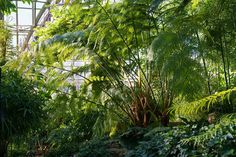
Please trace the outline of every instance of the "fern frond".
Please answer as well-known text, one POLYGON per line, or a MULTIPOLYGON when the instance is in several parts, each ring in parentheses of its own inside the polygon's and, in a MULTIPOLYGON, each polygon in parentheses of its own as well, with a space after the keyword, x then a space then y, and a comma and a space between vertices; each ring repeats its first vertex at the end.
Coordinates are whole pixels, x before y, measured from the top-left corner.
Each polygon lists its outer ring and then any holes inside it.
POLYGON ((41 43, 43 47, 43 45, 45 46, 49 46, 56 42, 72 43, 78 40, 79 39, 84 37, 84 32, 80 31, 75 31, 77 32, 70 32, 60 35, 56 35, 52 38, 48 39, 41 43))
POLYGON ((235 96, 236 88, 232 88, 234 89, 231 89, 214 94, 204 98, 190 103, 186 103, 173 106, 171 110, 175 112, 177 115, 186 117, 190 118, 197 117, 197 115, 200 115, 204 113, 218 112, 223 113, 231 113, 235 111, 235 96))
POLYGON ((222 140, 233 139, 235 139, 236 137, 236 130, 236 114, 235 113, 226 116, 222 118, 218 124, 207 126, 203 127, 200 131, 202 132, 198 135, 189 137, 189 138, 181 140, 182 145, 183 144, 187 144, 192 143, 196 146, 198 146, 210 141, 211 140, 215 138, 222 138, 222 140))

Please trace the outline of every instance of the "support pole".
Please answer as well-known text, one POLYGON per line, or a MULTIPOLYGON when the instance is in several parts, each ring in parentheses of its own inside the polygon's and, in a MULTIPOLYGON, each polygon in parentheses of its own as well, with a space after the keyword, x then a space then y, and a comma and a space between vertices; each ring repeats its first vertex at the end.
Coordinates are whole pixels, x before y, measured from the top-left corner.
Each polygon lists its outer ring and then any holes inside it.
POLYGON ((18 0, 16 0, 16 48, 18 53, 19 47, 19 21, 18 16, 19 18, 18 13, 18 0))

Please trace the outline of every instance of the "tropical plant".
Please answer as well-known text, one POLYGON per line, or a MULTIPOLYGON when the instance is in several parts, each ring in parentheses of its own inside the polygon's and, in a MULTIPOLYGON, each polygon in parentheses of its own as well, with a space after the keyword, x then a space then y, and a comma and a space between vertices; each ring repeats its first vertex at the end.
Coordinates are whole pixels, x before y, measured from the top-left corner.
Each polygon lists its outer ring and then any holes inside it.
MULTIPOLYGON (((211 34, 209 28, 215 23, 208 23, 207 27, 204 26, 205 22, 212 17, 206 16, 208 12, 204 8, 210 6, 219 7, 211 2, 206 3, 194 2, 191 6, 189 1, 185 3, 181 1, 134 1, 125 1, 112 4, 108 2, 104 4, 99 1, 81 2, 83 1, 76 1, 70 6, 53 10, 54 23, 48 23, 47 27, 40 29, 37 32, 39 47, 35 49, 41 51, 36 56, 34 60, 40 71, 46 66, 48 75, 53 75, 51 82, 55 84, 55 80, 62 82, 71 76, 78 75, 86 80, 84 88, 93 89, 88 91, 87 96, 93 102, 99 100, 99 104, 107 107, 116 112, 117 109, 123 112, 120 116, 121 118, 125 114, 131 121, 132 125, 146 126, 155 119, 161 119, 163 125, 167 125, 169 120, 168 108, 180 98, 191 100, 210 94, 222 87, 222 79, 227 79, 222 77, 221 68, 215 71, 222 63, 217 57, 221 57, 215 51, 219 52, 218 49, 209 49, 209 38, 215 43, 217 42, 211 34), (65 69, 63 62, 70 60, 74 62, 81 59, 88 62, 84 67, 79 67, 72 66, 71 70, 65 69), (83 77, 83 73, 90 73, 90 76, 83 77), (177 18, 172 18, 176 12, 177 18), (152 42, 151 51, 149 46, 152 42), (60 73, 59 77, 56 76, 60 73)), ((230 7, 233 9, 230 5, 226 5, 225 8, 230 7)), ((225 12, 229 15, 233 12, 225 12)), ((231 4, 227 0, 227 4, 231 4)), ((228 65, 228 72, 230 68, 228 65)))
MULTIPOLYGON (((138 4, 133 4, 128 1, 123 4, 121 3, 114 4, 114 9, 111 4, 101 5, 97 0, 93 7, 87 8, 83 6, 87 4, 77 2, 77 4, 73 5, 68 13, 71 16, 65 16, 65 18, 58 18, 58 22, 64 21, 73 20, 73 24, 69 24, 66 29, 80 29, 81 31, 66 33, 61 35, 57 35, 52 38, 45 41, 44 31, 48 31, 53 32, 58 25, 58 23, 50 24, 50 27, 38 31, 39 41, 43 41, 41 44, 41 50, 43 53, 38 54, 42 56, 37 59, 42 65, 52 67, 58 67, 58 69, 64 70, 70 76, 76 74, 80 76, 85 72, 90 72, 90 76, 85 78, 86 82, 84 88, 91 86, 92 91, 88 90, 88 94, 92 96, 89 100, 92 101, 97 101, 107 108, 111 108, 118 116, 123 117, 123 114, 126 114, 134 125, 147 126, 150 121, 151 112, 157 109, 154 99, 151 95, 153 95, 147 77, 143 70, 143 63, 144 59, 138 52, 147 53, 143 46, 147 47, 148 44, 144 38, 148 38, 147 34, 149 32, 153 29, 153 26, 146 27, 147 22, 143 24, 138 21, 139 17, 147 21, 148 19, 144 16, 148 7, 148 2, 138 2, 138 4), (74 63, 78 58, 83 58, 89 62, 82 68, 73 67, 73 69, 69 71, 60 66, 63 62, 72 59, 74 63), (133 7, 131 8, 139 10, 136 14, 129 15, 132 19, 131 24, 125 17, 127 13, 123 8, 128 5, 133 7), (54 51, 56 49, 59 51, 53 57, 50 52, 54 51), (141 29, 143 26, 147 33, 145 33, 141 35, 141 29), (90 13, 97 11, 96 18, 90 13), (80 8, 75 13, 73 7, 80 8), (62 43, 66 47, 66 51, 61 46, 62 43), (117 109, 122 111, 122 114, 116 111, 117 109), (119 20, 115 21, 115 16, 119 20), (77 18, 79 14, 81 18, 77 18), (108 17, 109 21, 105 21, 108 17), (99 36, 95 35, 99 32, 99 36), (113 66, 114 62, 117 66, 113 66), (118 25, 119 23, 123 25, 118 25)), ((50 34, 47 33, 47 38, 50 34)))
POLYGON ((9 29, 7 28, 6 24, 2 21, 0 21, 0 66, 3 66, 6 62, 8 58, 9 60, 9 54, 7 52, 8 47, 9 49, 11 38, 11 33, 9 29))
POLYGON ((174 106, 173 109, 176 114, 187 122, 196 122, 200 123, 202 121, 210 123, 212 125, 202 127, 198 132, 200 132, 196 135, 180 140, 184 144, 188 144, 193 145, 200 149, 204 149, 208 146, 211 153, 207 152, 204 154, 208 155, 210 154, 230 156, 235 154, 235 126, 236 122, 235 115, 235 88, 228 90, 217 93, 196 101, 190 103, 186 103, 179 105, 174 106))
POLYGON ((100 156, 104 153, 104 156, 114 156, 111 151, 122 152, 122 151, 126 153, 121 156, 132 157, 136 157, 151 156, 149 157, 159 156, 163 157, 170 156, 234 156, 236 153, 234 148, 236 143, 235 138, 235 122, 228 121, 226 125, 224 125, 226 119, 221 121, 223 122, 220 124, 225 126, 216 132, 214 130, 219 127, 216 125, 204 126, 200 125, 189 125, 173 127, 169 127, 139 128, 133 128, 114 139, 95 139, 80 145, 80 149, 78 149, 78 156, 100 156), (120 145, 118 149, 116 145, 120 145), (109 143, 111 143, 109 148, 108 146, 109 143), (227 124, 232 123, 229 125, 227 124))
POLYGON ((177 105, 176 105, 172 108, 175 113, 176 114, 183 117, 193 121, 200 120, 203 118, 207 119, 208 114, 215 113, 215 116, 221 117, 223 115, 228 114, 235 113, 235 88, 234 88, 232 89, 231 89, 214 94, 199 100, 194 101, 190 103, 185 103, 177 105))
POLYGON ((20 55, 18 59, 8 62, 6 66, 16 69, 25 76, 37 80, 53 98, 44 109, 48 116, 44 125, 33 134, 38 144, 49 148, 50 155, 55 156, 76 154, 79 148, 82 150, 77 153, 82 156, 103 155, 112 156, 106 142, 96 140, 80 145, 81 142, 105 135, 112 135, 130 126, 148 127, 155 121, 164 126, 168 126, 170 120, 180 120, 189 125, 176 127, 158 128, 146 134, 138 131, 137 135, 131 131, 130 140, 135 138, 135 144, 127 147, 129 151, 127 156, 208 156, 235 155, 234 147, 235 143, 235 82, 235 31, 236 21, 234 16, 236 4, 233 0, 144 0, 125 0, 113 3, 98 0, 92 1, 85 1, 77 0, 68 5, 52 8, 53 22, 48 22, 44 28, 37 28, 35 33, 37 41, 33 44, 34 50, 20 55), (83 66, 77 65, 83 61, 83 66), (84 125, 83 121, 89 122, 84 125))
POLYGON ((215 125, 209 126, 205 126, 201 127, 196 125, 190 126, 181 126, 170 128, 155 128, 148 131, 140 141, 139 139, 139 144, 133 149, 129 150, 126 155, 127 157, 156 156, 166 157, 167 156, 234 156, 236 153, 234 148, 236 143, 235 138, 235 129, 234 131, 235 123, 231 125, 220 129, 223 129, 218 132, 212 132, 212 137, 208 136, 208 138, 204 137, 205 140, 201 139, 206 133, 211 134, 209 133, 219 126, 215 125), (227 129, 232 128, 229 130, 227 129))
MULTIPOLYGON (((179 69, 174 69, 172 63, 172 69, 168 73, 175 72, 174 77, 171 73, 167 78, 167 74, 162 73, 168 69, 159 69, 162 67, 156 67, 156 63, 161 59, 161 55, 155 55, 155 60, 151 63, 147 60, 147 55, 149 51, 149 46, 156 35, 165 26, 157 20, 154 7, 162 6, 156 2, 142 1, 125 1, 122 3, 108 4, 102 5, 99 1, 84 3, 77 1, 68 9, 64 8, 54 12, 55 22, 48 24, 48 27, 37 31, 37 35, 40 43, 39 52, 36 61, 43 66, 49 66, 48 72, 58 69, 64 71, 64 78, 76 74, 80 76, 85 72, 90 72, 90 77, 84 77, 86 81, 84 88, 92 87, 87 94, 92 96, 88 100, 96 101, 100 100, 101 105, 109 108, 114 111, 120 110, 128 117, 132 125, 145 126, 145 127, 155 119, 161 119, 163 125, 167 125, 169 120, 168 109, 172 104, 173 99, 179 95, 194 95, 188 92, 195 88, 200 88, 201 80, 201 67, 198 62, 191 58, 192 50, 191 52, 192 45, 183 44, 179 52, 183 49, 185 50, 182 56, 177 53, 173 53, 176 49, 172 46, 170 50, 173 55, 173 60, 175 55, 182 58, 184 54, 188 62, 179 62, 179 69), (72 62, 82 58, 88 62, 83 68, 72 67, 72 70, 66 70, 63 66, 63 61, 73 60, 72 62), (178 73, 182 67, 188 67, 183 73, 188 79, 182 79, 178 73), (181 88, 183 82, 189 82, 184 84, 188 89, 181 92, 177 90, 181 88), (179 81, 174 84, 165 81, 171 78, 173 83, 178 76, 179 81), (190 72, 194 69, 196 75, 190 75, 190 72), (122 9, 128 6, 132 11, 122 9), (155 66, 156 71, 150 68, 155 66), (185 66, 191 63, 193 66, 185 66), (157 72, 160 75, 153 75, 157 72), (150 11, 150 6, 154 9, 150 11), (143 19, 142 23, 138 19, 143 19), (160 84, 157 80, 161 79, 160 84), (136 13, 132 12, 136 9, 136 13), (59 15, 63 12, 63 16, 59 15), (199 78, 197 81, 196 76, 199 78)), ((172 5, 167 3, 163 6, 173 11, 177 9, 179 3, 172 5)), ((154 50, 156 53, 157 38, 153 43, 154 50)), ((167 42, 161 37, 165 36, 160 34, 158 38, 167 42)), ((180 39, 179 43, 184 42, 185 38, 180 39)), ((118 116, 123 117, 123 115, 118 116)))
POLYGON ((0 152, 1 156, 5 157, 7 152, 7 147, 11 140, 15 136, 20 136, 24 134, 32 128, 37 126, 40 122, 40 118, 42 117, 42 106, 44 103, 44 99, 42 93, 38 90, 36 85, 33 81, 29 81, 19 76, 17 72, 9 71, 5 70, 1 78, 1 89, 0 93, 1 95, 0 100, 1 104, 0 108, 1 126, 0 124, 1 129, 0 134, 1 132, 0 139, 0 152))

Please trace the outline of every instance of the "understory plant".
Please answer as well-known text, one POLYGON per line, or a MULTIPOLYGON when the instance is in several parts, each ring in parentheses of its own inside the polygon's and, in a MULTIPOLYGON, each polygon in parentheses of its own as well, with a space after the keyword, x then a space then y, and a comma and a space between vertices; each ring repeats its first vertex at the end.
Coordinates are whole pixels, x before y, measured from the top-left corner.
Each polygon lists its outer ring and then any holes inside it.
POLYGON ((2 73, 0 87, 1 85, 0 96, 0 151, 0 155, 4 157, 7 155, 7 151, 9 143, 11 143, 15 136, 23 136, 32 129, 40 125, 41 118, 43 117, 43 112, 42 108, 45 101, 43 92, 37 89, 37 84, 34 84, 34 82, 23 78, 17 72, 13 71, 4 70, 2 73))

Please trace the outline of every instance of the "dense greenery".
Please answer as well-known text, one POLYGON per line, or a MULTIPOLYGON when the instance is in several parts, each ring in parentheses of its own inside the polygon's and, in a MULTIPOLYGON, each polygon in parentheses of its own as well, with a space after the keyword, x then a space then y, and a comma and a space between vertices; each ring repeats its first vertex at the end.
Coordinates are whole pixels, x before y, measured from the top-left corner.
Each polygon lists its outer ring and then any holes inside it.
MULTIPOLYGON (((4 69, 15 69, 24 77, 35 81, 48 97, 46 105, 42 109, 45 116, 37 129, 32 130, 17 140, 24 142, 23 149, 30 154, 53 156, 67 156, 75 154, 79 156, 125 156, 129 157, 148 156, 236 156, 236 130, 235 63, 236 56, 235 49, 236 20, 234 16, 236 11, 236 2, 231 0, 122 0, 117 2, 94 0, 86 1, 76 0, 63 6, 52 6, 53 21, 46 23, 45 27, 36 28, 35 37, 36 41, 32 44, 30 52, 24 52, 15 59, 4 59, 4 69), (77 66, 79 61, 83 62, 83 66, 77 66), (83 79, 78 87, 78 78, 83 79)), ((0 38, 6 46, 7 40, 0 38)), ((10 87, 5 90, 11 91, 10 87)))
POLYGON ((214 125, 201 127, 196 125, 191 126, 189 125, 185 126, 162 128, 158 127, 153 129, 148 129, 134 128, 125 133, 118 138, 114 140, 107 140, 103 139, 91 141, 84 146, 83 145, 78 148, 79 151, 78 156, 98 156, 102 156, 108 154, 107 156, 111 156, 112 152, 114 156, 137 157, 141 157, 146 156, 151 157, 162 156, 160 157, 173 156, 235 156, 235 140, 233 137, 233 133, 235 136, 235 123, 229 126, 231 127, 224 128, 222 132, 215 133, 214 137, 210 138, 206 141, 199 143, 187 143, 186 140, 192 139, 191 137, 197 136, 203 132, 209 131, 215 127, 214 125), (225 130, 230 129, 230 132, 225 130), (114 148, 116 149, 111 149, 111 147, 114 148))
POLYGON ((39 125, 43 114, 42 109, 44 102, 44 98, 42 94, 36 88, 34 82, 26 80, 21 77, 16 72, 8 71, 4 71, 1 76, 1 80, 0 101, 1 104, 0 109, 0 124, 1 122, 0 129, 0 155, 5 157, 7 149, 8 144, 15 138, 13 137, 18 137, 26 134, 30 129, 35 128, 39 125))
POLYGON ((42 108, 44 104, 45 100, 45 94, 39 86, 37 82, 25 78, 21 76, 18 72, 14 70, 10 70, 6 67, 2 68, 7 61, 11 60, 13 56, 11 51, 9 51, 10 46, 10 42, 11 32, 4 23, 0 20, 0 46, 1 44, 0 53, 0 156, 5 157, 7 156, 8 146, 10 144, 17 138, 21 137, 25 135, 33 129, 39 127, 40 121, 43 116, 43 112, 42 108))

